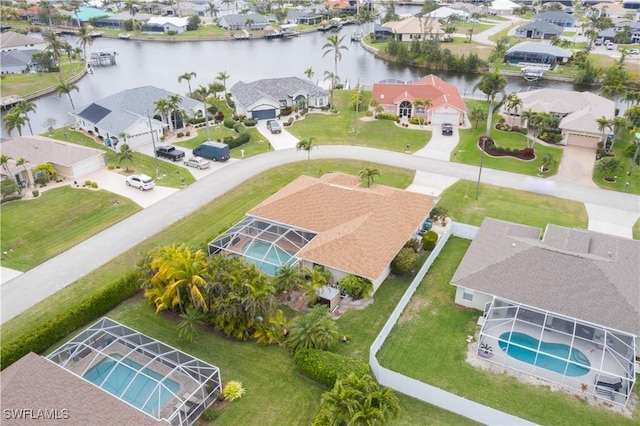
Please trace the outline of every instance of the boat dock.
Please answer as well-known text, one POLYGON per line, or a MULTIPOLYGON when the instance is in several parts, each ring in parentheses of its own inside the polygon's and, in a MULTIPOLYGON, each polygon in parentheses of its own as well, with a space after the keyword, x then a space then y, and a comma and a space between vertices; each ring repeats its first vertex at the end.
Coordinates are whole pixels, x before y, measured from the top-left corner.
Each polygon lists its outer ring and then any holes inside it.
POLYGON ((16 95, 10 95, 12 96, 8 96, 0 98, 0 108, 5 109, 9 108, 16 104, 24 99, 24 98, 21 97, 16 95))
POLYGON ((108 66, 116 64, 116 58, 117 52, 93 52, 88 63, 92 66, 108 66))

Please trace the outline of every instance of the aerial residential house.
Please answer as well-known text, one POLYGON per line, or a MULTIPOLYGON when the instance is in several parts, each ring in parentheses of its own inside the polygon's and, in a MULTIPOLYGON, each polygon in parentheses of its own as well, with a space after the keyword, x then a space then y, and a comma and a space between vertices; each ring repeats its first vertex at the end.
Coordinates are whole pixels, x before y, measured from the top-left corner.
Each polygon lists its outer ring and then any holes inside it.
POLYGON ((182 115, 203 116, 203 106, 201 102, 152 86, 144 86, 136 88, 125 90, 76 109, 70 114, 75 118, 77 126, 105 141, 105 145, 117 150, 117 146, 122 140, 125 134, 126 143, 133 148, 155 141, 159 141, 165 129, 174 127, 172 121, 176 122, 175 128, 181 128, 183 124, 182 115), (184 114, 167 114, 171 117, 163 117, 156 109, 155 102, 161 99, 167 99, 172 95, 177 95, 181 101, 177 108, 184 114))
POLYGON ((513 15, 515 10, 520 9, 522 6, 509 0, 495 0, 490 3, 488 10, 490 14, 497 15, 513 15))
POLYGON ((223 28, 229 30, 262 30, 270 24, 265 16, 255 13, 242 14, 235 13, 221 16, 218 24, 223 28))
POLYGON ((467 112, 466 107, 458 90, 454 85, 447 83, 434 75, 429 75, 407 82, 396 80, 386 80, 373 84, 372 97, 383 109, 385 113, 395 114, 402 118, 422 117, 426 124, 435 124, 450 123, 456 126, 466 123, 467 112), (423 105, 426 100, 430 101, 431 105, 423 105))
POLYGON ((11 50, 0 52, 0 65, 1 63, 0 72, 2 74, 15 74, 26 73, 32 70, 37 70, 37 65, 33 63, 32 55, 41 51, 39 50, 11 50))
POLYGON ((286 77, 260 80, 248 83, 238 82, 229 90, 231 95, 238 115, 243 115, 257 120, 264 119, 273 119, 280 115, 282 109, 295 107, 302 108, 321 108, 329 105, 329 94, 317 85, 297 77, 286 77))
POLYGON ((571 28, 576 27, 579 19, 575 16, 562 11, 547 11, 539 14, 532 18, 532 22, 542 21, 554 24, 564 28, 571 28))
POLYGON ((486 15, 486 9, 480 5, 476 5, 471 3, 459 2, 455 2, 453 3, 447 4, 447 7, 457 10, 461 10, 467 12, 470 16, 474 14, 481 15, 486 15))
POLYGON ((547 67, 552 67, 558 64, 567 63, 574 53, 570 50, 537 42, 530 42, 526 41, 515 45, 508 49, 504 57, 504 62, 519 66, 533 64, 543 65, 547 67))
POLYGON ((71 15, 73 22, 77 25, 78 22, 82 24, 91 22, 90 21, 105 17, 111 16, 114 14, 101 9, 93 7, 82 6, 71 15))
POLYGON ((243 220, 209 243, 209 255, 224 252, 240 256, 271 276, 275 275, 279 267, 285 264, 299 264, 306 267, 320 266, 331 273, 331 283, 335 284, 346 275, 351 274, 371 280, 376 290, 390 273, 390 263, 409 239, 415 238, 434 205, 434 199, 429 196, 375 184, 369 188, 360 187, 360 178, 340 173, 329 173, 321 177, 301 176, 249 211, 243 220))
MULTIPOLYGON (((107 17, 100 18, 93 21, 93 25, 97 27, 120 29, 124 29, 124 25, 125 21, 129 21, 133 19, 129 11, 124 11, 112 15, 107 17)), ((139 22, 144 26, 154 15, 147 13, 139 12, 135 14, 135 20, 139 22)))
POLYGON ((179 34, 187 31, 187 28, 189 19, 182 17, 151 17, 142 27, 142 32, 157 33, 163 33, 165 34, 171 32, 179 34))
POLYGON ((446 20, 453 16, 457 17, 460 20, 467 20, 470 18, 471 14, 463 10, 456 8, 456 9, 446 6, 442 6, 425 15, 432 19, 442 19, 446 20))
POLYGON ((636 13, 632 10, 626 9, 619 4, 615 3, 598 3, 593 5, 588 9, 587 9, 591 16, 593 16, 597 18, 603 16, 607 16, 615 20, 626 18, 633 18, 636 13))
POLYGON ((571 0, 542 0, 540 4, 545 5, 551 3, 557 3, 563 6, 565 6, 564 10, 566 11, 573 7, 575 1, 571 0))
POLYGON ((25 35, 11 31, 3 32, 0 38, 0 52, 3 52, 15 50, 31 50, 41 51, 47 48, 48 43, 42 39, 25 35))
POLYGON ((624 8, 629 9, 636 10, 640 10, 640 0, 622 0, 622 4, 624 8))
POLYGON ((563 138, 561 143, 565 145, 576 146, 595 149, 598 142, 602 141, 603 135, 599 128, 596 120, 604 116, 608 119, 613 119, 615 115, 615 102, 589 92, 581 92, 547 88, 517 93, 523 104, 517 111, 509 111, 503 104, 502 115, 511 115, 519 121, 522 112, 530 110, 537 113, 548 113, 561 119, 559 125, 563 138))
POLYGON ((306 8, 301 10, 289 10, 286 19, 287 23, 292 23, 310 25, 315 25, 320 23, 323 19, 322 13, 310 8, 306 8))
POLYGON ((522 37, 532 39, 550 39, 555 36, 559 36, 563 33, 563 29, 557 25, 542 21, 538 21, 534 22, 531 22, 516 29, 515 35, 518 37, 522 37))
POLYGON ((605 399, 607 403, 625 406, 632 395, 637 373, 635 363, 640 332, 640 299, 638 281, 640 274, 640 241, 587 230, 548 225, 544 231, 538 228, 486 218, 465 254, 450 282, 456 287, 455 304, 481 311, 477 356, 489 362, 576 390, 582 394, 605 399))
POLYGON ((412 17, 398 21, 390 21, 383 24, 382 26, 390 30, 393 35, 393 39, 400 41, 422 40, 431 39, 437 36, 441 36, 445 34, 441 24, 436 20, 423 16, 419 17, 412 17))

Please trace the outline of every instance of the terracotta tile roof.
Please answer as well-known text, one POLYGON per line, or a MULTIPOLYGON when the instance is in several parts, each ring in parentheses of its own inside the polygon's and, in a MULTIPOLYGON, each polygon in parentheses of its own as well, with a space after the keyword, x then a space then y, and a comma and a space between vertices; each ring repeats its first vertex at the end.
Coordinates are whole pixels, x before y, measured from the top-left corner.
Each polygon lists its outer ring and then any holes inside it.
POLYGON ((39 425, 51 424, 70 425, 124 425, 128 424, 143 425, 167 425, 168 423, 157 421, 86 381, 65 370, 54 363, 34 353, 29 353, 0 373, 0 396, 3 412, 2 425, 22 425, 26 424, 39 425), (22 413, 31 416, 20 420, 6 417, 7 410, 33 410, 22 413), (38 410, 46 410, 57 417, 53 419, 37 418, 38 410))
POLYGON ((455 86, 446 82, 434 75, 428 75, 417 80, 406 82, 380 83, 374 83, 372 97, 382 105, 396 104, 405 99, 411 101, 418 99, 431 99, 432 105, 428 110, 440 107, 444 105, 449 105, 461 111, 466 111, 466 107, 463 100, 455 86))
POLYGON ((434 205, 434 199, 428 196, 379 185, 366 188, 354 187, 355 177, 342 174, 328 174, 319 179, 307 176, 300 177, 247 213, 252 216, 263 218, 317 232, 316 236, 297 256, 308 261, 371 279, 377 279, 410 237, 419 227, 434 205))
POLYGON ((16 138, 4 141, 0 143, 0 147, 3 154, 11 157, 15 160, 21 158, 25 158, 29 163, 37 165, 50 162, 55 165, 66 166, 72 166, 77 162, 98 156, 105 155, 104 151, 96 148, 90 148, 75 144, 39 136, 22 136, 16 138))
POLYGON ((539 239, 540 229, 486 218, 451 280, 452 284, 504 298, 556 313, 602 325, 638 336, 640 332, 640 262, 640 241, 613 236, 580 229, 572 229, 549 225, 545 232, 543 241, 539 239))

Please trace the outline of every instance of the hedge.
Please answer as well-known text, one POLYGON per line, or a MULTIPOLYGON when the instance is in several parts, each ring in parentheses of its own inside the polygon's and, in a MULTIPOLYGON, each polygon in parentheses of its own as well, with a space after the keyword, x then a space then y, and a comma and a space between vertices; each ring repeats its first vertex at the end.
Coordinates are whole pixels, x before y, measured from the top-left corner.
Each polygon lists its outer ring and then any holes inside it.
POLYGON ((226 142, 231 150, 232 149, 244 144, 250 141, 250 134, 245 132, 245 133, 240 134, 238 137, 225 140, 225 144, 226 142))
POLYGON ((376 115, 376 118, 380 120, 385 120, 398 121, 399 119, 398 115, 394 114, 382 113, 380 113, 376 115))
POLYGON ((68 306, 66 310, 52 321, 44 323, 21 336, 13 342, 3 342, 1 350, 1 362, 0 369, 4 369, 30 352, 41 353, 48 349, 66 335, 103 315, 123 301, 133 296, 140 288, 137 272, 133 271, 94 294, 88 299, 68 306))
POLYGON ((359 376, 370 374, 369 367, 366 363, 346 356, 322 350, 300 348, 293 357, 294 365, 299 372, 312 379, 332 388, 338 378, 346 377, 352 372, 359 376))
POLYGON ((428 251, 432 251, 435 247, 439 236, 438 235, 435 231, 429 230, 422 238, 422 245, 424 249, 428 251))

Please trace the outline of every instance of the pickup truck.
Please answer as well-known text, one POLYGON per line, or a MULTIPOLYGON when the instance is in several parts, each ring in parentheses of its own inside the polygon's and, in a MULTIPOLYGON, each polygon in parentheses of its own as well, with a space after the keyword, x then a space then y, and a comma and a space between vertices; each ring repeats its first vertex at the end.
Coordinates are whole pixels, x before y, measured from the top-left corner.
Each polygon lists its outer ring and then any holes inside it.
POLYGON ((172 161, 179 161, 185 157, 185 152, 177 149, 175 147, 168 145, 162 145, 157 147, 155 152, 158 157, 166 158, 172 161))

